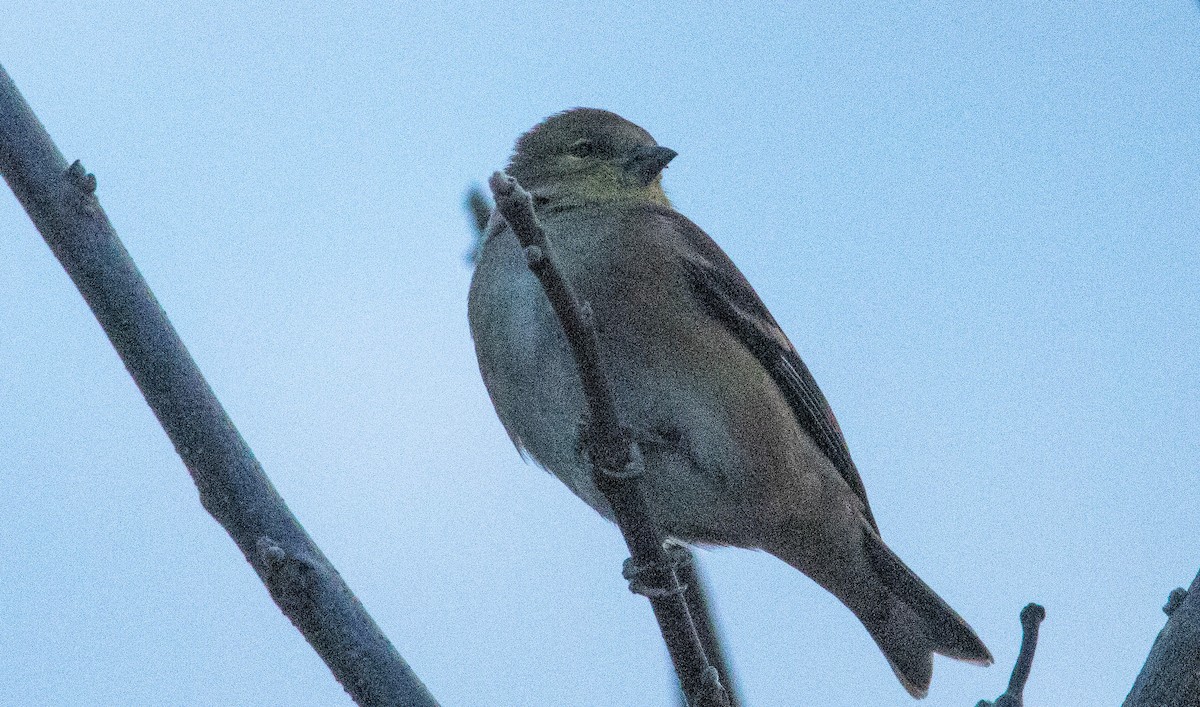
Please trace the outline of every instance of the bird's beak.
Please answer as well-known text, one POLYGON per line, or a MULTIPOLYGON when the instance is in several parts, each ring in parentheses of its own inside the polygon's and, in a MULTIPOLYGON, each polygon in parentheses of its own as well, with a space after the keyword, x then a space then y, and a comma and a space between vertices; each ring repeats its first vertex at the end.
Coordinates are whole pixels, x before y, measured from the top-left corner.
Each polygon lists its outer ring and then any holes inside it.
POLYGON ((670 148, 659 146, 637 146, 632 152, 624 166, 627 173, 633 177, 641 186, 648 186, 678 153, 670 148))

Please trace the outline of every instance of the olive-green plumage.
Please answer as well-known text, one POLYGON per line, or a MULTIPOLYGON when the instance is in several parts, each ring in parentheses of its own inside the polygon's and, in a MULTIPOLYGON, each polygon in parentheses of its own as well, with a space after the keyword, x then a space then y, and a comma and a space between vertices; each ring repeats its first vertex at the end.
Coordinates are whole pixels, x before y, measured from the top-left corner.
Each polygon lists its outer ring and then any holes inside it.
MULTIPOLYGON (((831 410, 804 363, 742 274, 707 234, 673 209, 661 186, 661 171, 676 153, 658 145, 645 130, 606 110, 574 109, 548 118, 519 139, 507 171, 534 195, 535 207, 568 281, 592 309, 619 413, 640 444, 646 463, 645 489, 654 519, 668 535, 689 542, 763 549, 799 569, 835 595, 859 617, 908 691, 917 698, 927 694, 934 652, 986 665, 992 656, 968 625, 882 543, 859 476, 831 410)), ((560 327, 512 232, 494 216, 470 287, 469 318, 482 375, 499 417, 518 448, 559 477, 576 494, 607 518, 612 514, 579 455, 578 431, 584 405, 573 362, 560 327)))

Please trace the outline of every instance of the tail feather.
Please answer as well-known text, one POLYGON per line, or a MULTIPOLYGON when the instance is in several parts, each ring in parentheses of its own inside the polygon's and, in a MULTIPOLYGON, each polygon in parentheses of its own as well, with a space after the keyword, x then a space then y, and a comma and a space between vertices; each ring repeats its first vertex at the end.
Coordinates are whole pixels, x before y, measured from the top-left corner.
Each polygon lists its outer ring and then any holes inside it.
POLYGON ((993 661, 991 654, 969 625, 943 600, 893 553, 876 534, 868 530, 864 532, 864 546, 872 566, 891 594, 906 606, 919 618, 921 626, 930 643, 931 650, 948 657, 980 665, 990 665, 993 661))
POLYGON ((924 632, 924 621, 908 605, 889 594, 883 601, 884 606, 878 607, 870 614, 856 612, 882 652, 902 685, 915 698, 925 698, 931 682, 933 662, 932 657, 934 650, 932 642, 924 632))
POLYGON ((932 652, 983 666, 993 663, 990 652, 966 622, 943 600, 893 553, 874 532, 865 529, 863 543, 869 562, 886 589, 883 611, 856 612, 886 657, 900 681, 914 698, 925 697, 932 677, 932 652))
POLYGON ((992 663, 992 657, 987 648, 964 620, 892 552, 866 522, 843 528, 843 532, 812 533, 801 527, 789 528, 767 547, 768 551, 800 570, 832 593, 858 617, 883 653, 904 688, 915 698, 926 697, 931 680, 934 653, 985 666, 992 663))

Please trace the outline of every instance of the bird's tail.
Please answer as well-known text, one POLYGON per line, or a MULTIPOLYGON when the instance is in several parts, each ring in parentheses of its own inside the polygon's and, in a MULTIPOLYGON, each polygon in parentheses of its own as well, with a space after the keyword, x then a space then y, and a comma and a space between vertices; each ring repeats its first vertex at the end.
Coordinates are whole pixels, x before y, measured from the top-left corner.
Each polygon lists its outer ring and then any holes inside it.
POLYGON ((875 532, 863 523, 861 545, 848 537, 845 545, 822 552, 793 535, 793 542, 772 548, 771 552, 808 575, 839 598, 862 622, 887 659, 904 688, 916 699, 926 696, 931 681, 933 653, 981 665, 992 664, 992 655, 966 622, 888 548, 875 532))
POLYGON ((913 697, 920 698, 927 694, 932 672, 932 652, 983 666, 993 663, 990 652, 967 623, 902 561, 873 531, 864 529, 863 546, 872 569, 885 588, 883 607, 850 607, 859 617, 888 660, 900 681, 913 697))

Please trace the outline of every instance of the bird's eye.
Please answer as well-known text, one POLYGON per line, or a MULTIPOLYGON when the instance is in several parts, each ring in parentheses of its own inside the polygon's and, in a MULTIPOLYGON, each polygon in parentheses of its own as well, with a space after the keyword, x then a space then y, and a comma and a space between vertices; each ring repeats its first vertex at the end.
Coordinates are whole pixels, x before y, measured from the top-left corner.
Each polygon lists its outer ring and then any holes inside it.
POLYGON ((588 139, 580 139, 573 144, 570 148, 570 153, 577 157, 587 157, 592 155, 596 152, 596 148, 594 142, 588 139))

